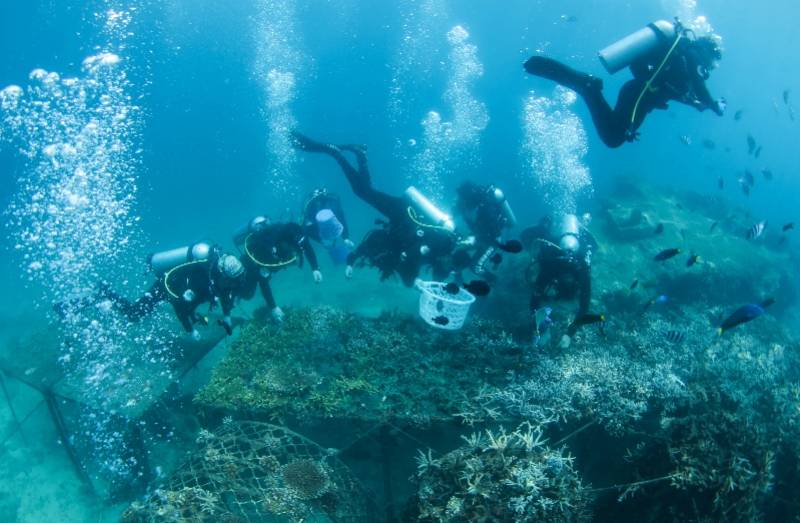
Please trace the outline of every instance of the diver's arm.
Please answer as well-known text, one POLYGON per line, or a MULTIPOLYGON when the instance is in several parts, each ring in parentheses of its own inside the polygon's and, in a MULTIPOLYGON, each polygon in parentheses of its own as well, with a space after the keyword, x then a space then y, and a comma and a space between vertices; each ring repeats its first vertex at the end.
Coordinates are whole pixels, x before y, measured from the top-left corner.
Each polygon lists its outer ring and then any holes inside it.
POLYGON ((302 237, 298 245, 301 252, 300 254, 306 258, 309 263, 311 267, 312 271, 319 271, 319 266, 315 251, 306 237, 302 237))
POLYGON ((349 227, 347 221, 346 216, 340 202, 337 200, 335 207, 335 213, 343 227, 342 238, 344 240, 349 240, 350 234, 349 227))

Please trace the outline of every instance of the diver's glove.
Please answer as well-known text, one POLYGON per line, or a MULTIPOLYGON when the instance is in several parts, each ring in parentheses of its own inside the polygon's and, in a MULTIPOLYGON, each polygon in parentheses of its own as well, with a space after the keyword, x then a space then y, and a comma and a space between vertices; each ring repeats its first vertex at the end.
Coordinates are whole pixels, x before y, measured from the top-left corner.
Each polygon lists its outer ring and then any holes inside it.
POLYGON ((714 102, 712 109, 717 115, 722 116, 727 108, 727 102, 725 98, 720 98, 714 102))
POLYGON ((222 319, 217 321, 218 325, 222 326, 226 332, 228 336, 232 335, 233 331, 232 321, 230 316, 226 316, 222 319))
POLYGON ((345 239, 344 241, 344 245, 349 249, 353 250, 355 247, 355 245, 353 241, 349 239, 345 239))
POLYGON ((323 276, 320 270, 314 270, 312 274, 315 283, 321 283, 323 280, 323 276))
POLYGON ((345 269, 345 277, 348 279, 352 279, 353 275, 353 266, 351 265, 347 265, 345 269))
POLYGON ((272 309, 271 314, 272 317, 275 322, 280 324, 283 323, 283 322, 285 318, 285 314, 279 306, 276 306, 276 307, 272 309))
POLYGON ((192 340, 196 341, 200 341, 201 339, 201 335, 197 329, 193 329, 189 335, 192 340))

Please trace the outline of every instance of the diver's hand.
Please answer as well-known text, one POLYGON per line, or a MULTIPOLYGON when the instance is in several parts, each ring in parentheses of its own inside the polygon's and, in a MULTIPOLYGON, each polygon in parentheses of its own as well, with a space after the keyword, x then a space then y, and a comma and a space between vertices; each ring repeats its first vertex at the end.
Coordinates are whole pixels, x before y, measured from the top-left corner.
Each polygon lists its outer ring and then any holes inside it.
POLYGON ((349 239, 345 239, 344 241, 344 245, 349 249, 351 249, 351 250, 355 248, 355 245, 353 241, 349 239))
POLYGON ((323 276, 320 270, 314 270, 312 274, 313 276, 314 282, 320 284, 323 280, 323 276))
POLYGON ((285 314, 280 307, 277 306, 271 310, 271 315, 273 319, 276 323, 283 323, 283 322, 285 318, 285 314))
POLYGON ((232 321, 230 316, 225 316, 222 320, 218 320, 218 324, 223 327, 226 332, 228 336, 232 335, 232 321))
POLYGON ((345 269, 345 277, 348 279, 352 279, 353 275, 353 266, 351 265, 347 265, 345 269))
POLYGON ((201 335, 197 329, 193 329, 189 335, 190 338, 194 341, 200 341, 201 339, 201 335))
POLYGON ((725 98, 721 98, 717 100, 716 100, 714 104, 713 110, 717 115, 722 116, 724 113, 727 107, 727 102, 725 98))

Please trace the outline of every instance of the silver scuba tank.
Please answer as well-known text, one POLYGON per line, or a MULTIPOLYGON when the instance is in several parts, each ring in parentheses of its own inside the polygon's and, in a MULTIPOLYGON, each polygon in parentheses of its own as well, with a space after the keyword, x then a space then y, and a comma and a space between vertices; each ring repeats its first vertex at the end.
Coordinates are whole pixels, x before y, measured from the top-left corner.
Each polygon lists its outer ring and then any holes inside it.
POLYGON ((564 214, 558 221, 554 222, 553 235, 558 241, 559 247, 568 253, 576 253, 580 248, 580 222, 577 216, 573 214, 564 214))
POLYGON ((598 54, 600 61, 609 73, 613 74, 629 66, 638 59, 644 56, 676 38, 676 24, 665 20, 660 20, 652 23, 601 50, 598 54))
POLYGON ((455 225, 453 219, 447 214, 442 211, 437 207, 419 191, 414 186, 410 186, 406 189, 405 194, 413 206, 435 225, 446 229, 451 232, 455 230, 455 225))
POLYGON ((269 220, 266 216, 259 215, 250 220, 247 224, 237 230, 234 235, 233 239, 235 245, 239 245, 243 244, 248 235, 257 231, 269 224, 269 220))
POLYGON ((509 228, 513 228, 516 224, 516 218, 511 208, 509 203, 501 189, 495 187, 492 193, 497 202, 501 205, 501 209, 506 220, 506 226, 509 228))
POLYGON ((205 242, 199 242, 191 245, 151 254, 148 261, 151 268, 156 275, 160 276, 181 264, 194 261, 201 261, 209 259, 212 249, 211 245, 205 242))

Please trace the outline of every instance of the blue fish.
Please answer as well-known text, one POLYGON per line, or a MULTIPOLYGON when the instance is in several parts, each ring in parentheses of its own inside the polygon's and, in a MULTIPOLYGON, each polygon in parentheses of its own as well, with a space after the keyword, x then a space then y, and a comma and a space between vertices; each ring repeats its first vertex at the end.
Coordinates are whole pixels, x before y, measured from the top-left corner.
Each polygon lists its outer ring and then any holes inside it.
POLYGON ((742 324, 747 323, 763 315, 767 307, 774 303, 774 299, 771 298, 757 304, 748 304, 741 307, 732 313, 729 317, 724 320, 718 329, 718 335, 722 335, 724 332, 742 324))

